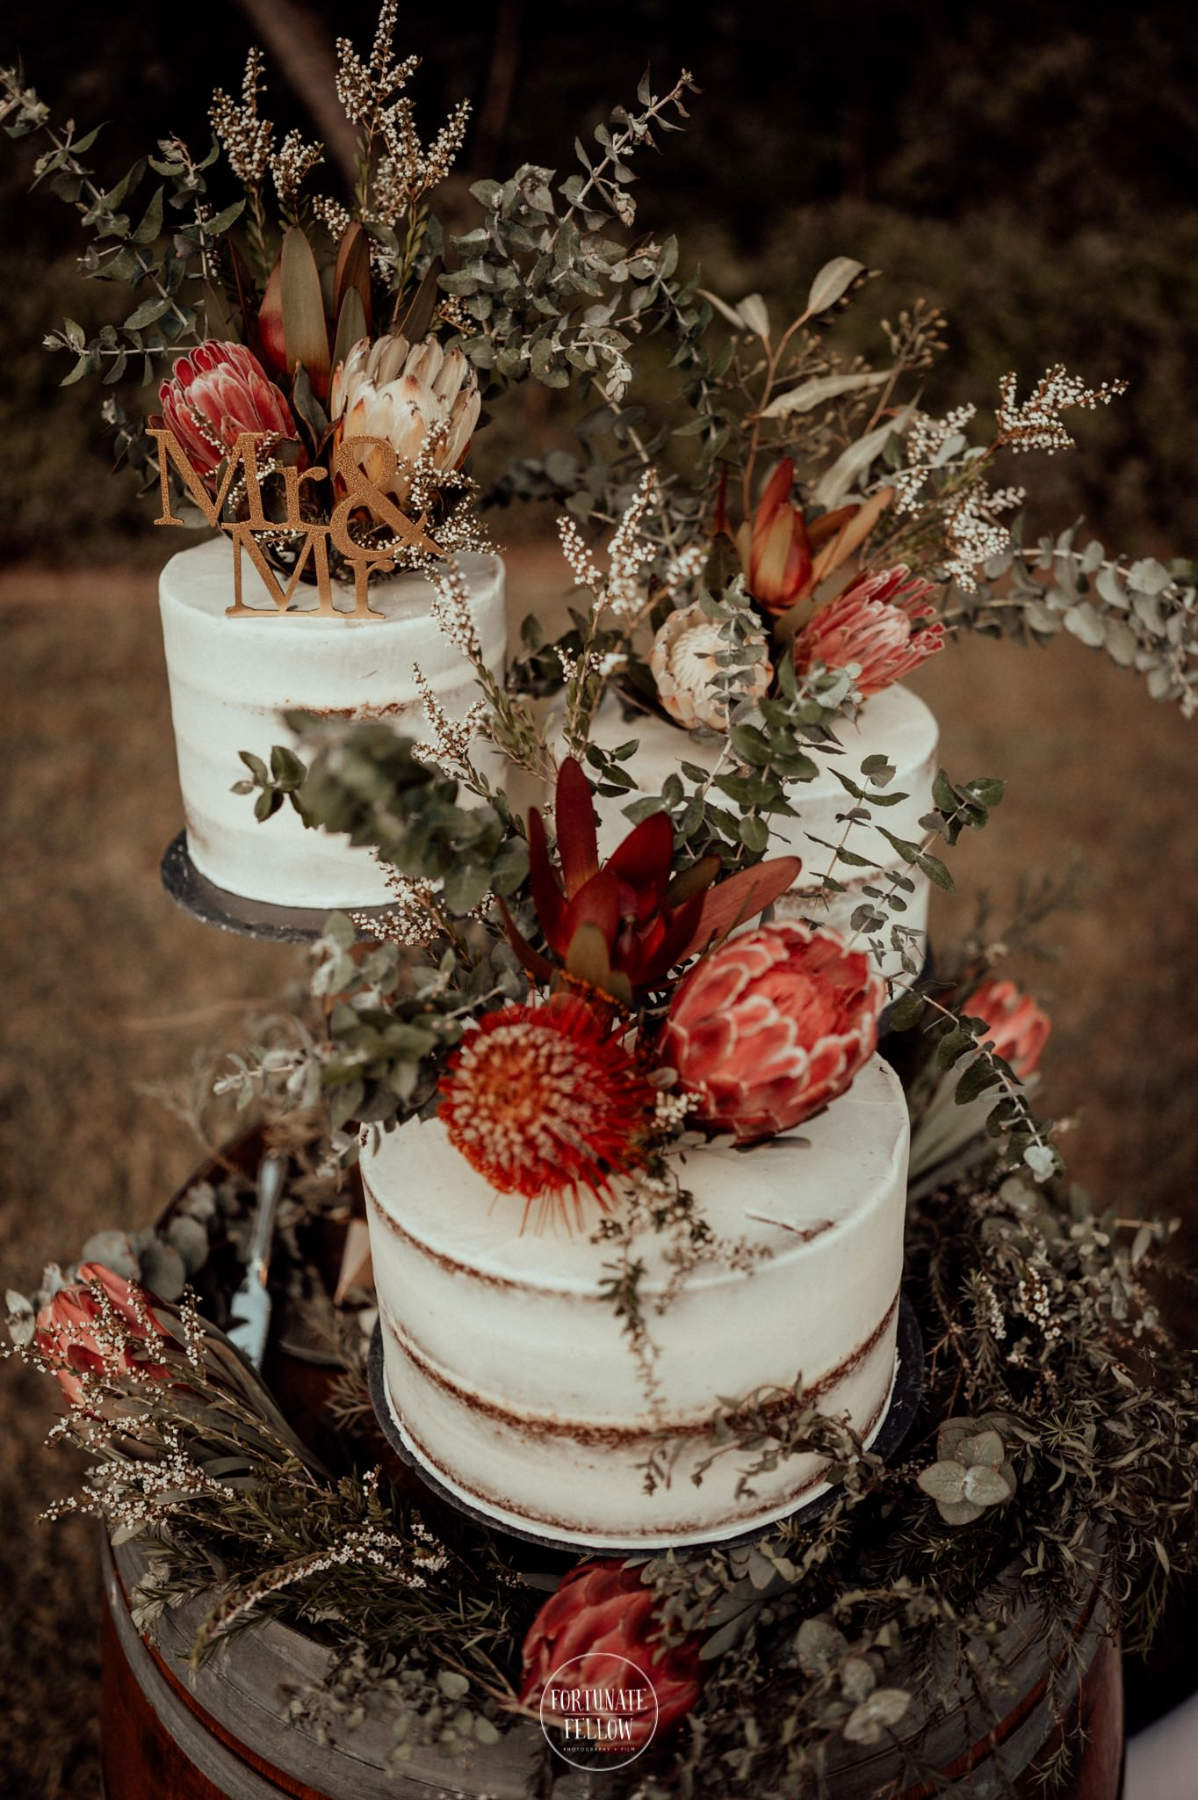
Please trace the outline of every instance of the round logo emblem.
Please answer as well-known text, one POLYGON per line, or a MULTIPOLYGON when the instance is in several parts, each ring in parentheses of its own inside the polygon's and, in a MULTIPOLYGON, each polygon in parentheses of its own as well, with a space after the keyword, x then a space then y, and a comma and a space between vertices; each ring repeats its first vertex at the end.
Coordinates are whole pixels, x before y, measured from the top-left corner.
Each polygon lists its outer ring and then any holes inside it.
POLYGON ((636 1759, 650 1744, 658 1724, 658 1702, 652 1681, 639 1666, 625 1658, 604 1654, 600 1660, 591 1655, 571 1659, 556 1669, 545 1683, 540 1700, 540 1723, 551 1748, 566 1761, 578 1768, 614 1770, 636 1759), (602 1670, 604 1686, 593 1685, 597 1660, 602 1670))

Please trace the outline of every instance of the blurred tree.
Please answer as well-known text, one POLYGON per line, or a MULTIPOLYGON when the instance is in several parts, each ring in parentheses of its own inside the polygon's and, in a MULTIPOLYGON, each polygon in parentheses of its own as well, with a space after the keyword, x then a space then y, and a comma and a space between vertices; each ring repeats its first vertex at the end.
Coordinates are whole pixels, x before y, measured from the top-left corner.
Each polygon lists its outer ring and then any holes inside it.
MULTIPOLYGON (((980 401, 1004 366, 1027 374, 1060 356, 1090 375, 1130 375, 1132 395, 1085 438, 1091 449, 1067 503, 1099 511, 1110 534, 1170 548, 1198 540, 1198 501, 1190 497, 1188 393, 1195 361, 1198 128, 1198 34, 1182 29, 1172 0, 1147 0, 1138 9, 1099 9, 1071 0, 1011 0, 1001 8, 963 8, 943 0, 860 0, 850 15, 832 0, 810 0, 801 10, 747 9, 734 0, 643 0, 632 15, 622 0, 496 0, 447 21, 432 8, 400 14, 399 36, 426 59, 413 91, 432 117, 465 94, 476 102, 468 168, 499 173, 525 159, 567 169, 572 138, 629 95, 647 62, 663 80, 685 63, 703 88, 689 133, 669 140, 638 192, 645 223, 680 229, 685 248, 703 255, 710 279, 733 290, 797 291, 824 250, 847 250, 891 271, 895 306, 922 292, 951 309, 957 366, 980 401)), ((81 39, 78 9, 68 0, 12 0, 0 38, 0 55, 22 54, 29 77, 62 115, 108 123, 95 155, 114 176, 168 128, 202 141, 212 86, 235 86, 250 42, 262 37, 272 66, 270 112, 282 129, 311 126, 334 36, 370 41, 376 0, 341 0, 332 18, 306 0, 223 0, 202 12, 168 14, 153 0, 130 0, 81 39)), ((26 196, 31 156, 18 144, 0 158, 0 202, 8 227, 0 264, 0 330, 13 350, 0 369, 0 403, 19 420, 55 407, 56 366, 34 377, 31 332, 62 313, 60 258, 75 244, 73 220, 51 201, 26 196)), ((10 552, 45 540, 20 520, 20 504, 0 532, 10 552)), ((17 491, 28 490, 28 458, 0 449, 0 476, 22 474, 17 491)), ((80 437, 78 391, 61 400, 73 447, 80 437)), ((964 398, 961 374, 940 383, 945 396, 964 398)), ((99 308, 95 290, 76 304, 99 308)))

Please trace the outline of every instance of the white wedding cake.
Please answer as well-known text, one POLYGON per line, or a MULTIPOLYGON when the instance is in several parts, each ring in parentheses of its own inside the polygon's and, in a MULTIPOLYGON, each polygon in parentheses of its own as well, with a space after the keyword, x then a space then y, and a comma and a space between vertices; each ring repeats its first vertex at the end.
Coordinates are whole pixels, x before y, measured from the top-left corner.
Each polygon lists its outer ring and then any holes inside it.
MULTIPOLYGON (((458 721, 478 694, 472 666, 432 617, 433 588, 422 574, 405 573, 370 587, 371 606, 386 615, 379 621, 316 615, 316 592, 300 587, 297 608, 278 616, 249 558, 243 558, 244 603, 263 607, 263 618, 225 617, 233 598, 233 552, 220 537, 172 556, 160 577, 160 605, 188 849, 196 869, 219 888, 238 896, 291 908, 373 907, 391 898, 383 868, 368 849, 352 846, 345 837, 307 829, 289 805, 264 824, 255 819, 252 800, 230 790, 247 772, 238 752, 247 750, 268 764, 274 744, 294 745, 282 715, 293 708, 331 717, 380 719, 421 740, 429 730, 413 672, 417 666, 447 716, 458 721)), ((503 564, 494 554, 458 554, 486 664, 502 681, 506 646, 503 564)))
POLYGON ((721 1141, 687 1152, 678 1173, 713 1234, 712 1254, 678 1277, 667 1236, 645 1229, 627 1253, 645 1263, 638 1289, 651 1350, 652 1394, 607 1292, 616 1252, 589 1224, 572 1230, 557 1218, 526 1229, 520 1197, 497 1192, 452 1145, 441 1121, 413 1122, 364 1144, 361 1158, 381 1327, 388 1403, 414 1461, 456 1498, 498 1524, 594 1548, 668 1545, 732 1537, 782 1516, 820 1492, 825 1463, 811 1452, 786 1458, 739 1491, 749 1455, 732 1445, 721 1450, 696 1486, 692 1477, 717 1449, 710 1430, 719 1401, 761 1390, 801 1390, 823 1413, 844 1418, 868 1442, 885 1416, 894 1379, 908 1150, 908 1111, 898 1077, 875 1055, 844 1094, 801 1128, 744 1153, 721 1141), (648 1493, 644 1474, 650 1459, 667 1474, 648 1493))

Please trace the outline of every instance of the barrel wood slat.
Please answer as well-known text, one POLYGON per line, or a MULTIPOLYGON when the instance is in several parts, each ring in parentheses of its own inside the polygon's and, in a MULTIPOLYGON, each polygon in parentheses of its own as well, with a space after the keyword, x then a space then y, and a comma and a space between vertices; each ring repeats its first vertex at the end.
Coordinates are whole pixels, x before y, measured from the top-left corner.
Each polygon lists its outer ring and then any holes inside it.
MULTIPOLYGON (((398 1774, 386 1771, 384 1760, 393 1740, 383 1722, 368 1720, 341 1744, 319 1743, 308 1727, 285 1720, 284 1688, 318 1679, 329 1653, 300 1633, 273 1620, 233 1639, 197 1671, 187 1667, 187 1654, 204 1607, 199 1601, 162 1616, 153 1647, 142 1642, 129 1617, 128 1594, 144 1567, 144 1552, 127 1544, 105 1558, 108 1611, 105 1630, 103 1763, 108 1800, 402 1800, 525 1800, 529 1773, 543 1747, 535 1726, 520 1726, 468 1760, 448 1763, 429 1748, 417 1748, 398 1774)), ((1096 1592, 1080 1619, 1055 1700, 1048 1698, 1041 1625, 1033 1608, 1020 1611, 995 1648, 1011 1685, 982 1700, 972 1693, 931 1725, 918 1748, 920 1766, 966 1784, 972 1800, 1038 1800, 1044 1791, 1035 1772, 1064 1737, 1086 1746, 1064 1800, 1118 1800, 1122 1759, 1122 1700, 1117 1640, 1110 1635, 1104 1603, 1096 1592)), ((907 1785, 891 1745, 833 1757, 827 1775, 835 1800, 929 1800, 939 1787, 931 1781, 907 1785)), ((555 1800, 601 1800, 611 1787, 603 1776, 563 1770, 555 1800)), ((903 1737, 910 1741, 927 1719, 918 1705, 904 1722, 903 1737)))
MULTIPOLYGON (((452 1764, 429 1748, 416 1747, 399 1774, 385 1769, 384 1760, 394 1741, 387 1726, 368 1719, 345 1744, 321 1744, 309 1728, 285 1719, 284 1688, 316 1682, 330 1661, 329 1652, 305 1635, 271 1620, 223 1645, 198 1671, 187 1666, 188 1652, 206 1608, 199 1600, 162 1615, 152 1648, 144 1643, 130 1620, 127 1596, 145 1568, 144 1553, 131 1543, 105 1554, 105 1589, 110 1628, 105 1646, 106 1689, 102 1754, 107 1800, 278 1800, 281 1794, 297 1800, 525 1800, 530 1771, 545 1746, 535 1725, 506 1734, 500 1743, 452 1764), (124 1692, 132 1685, 140 1689, 140 1701, 124 1692)), ((556 1789, 561 1800, 596 1800, 600 1791, 585 1776, 567 1777, 556 1789)))

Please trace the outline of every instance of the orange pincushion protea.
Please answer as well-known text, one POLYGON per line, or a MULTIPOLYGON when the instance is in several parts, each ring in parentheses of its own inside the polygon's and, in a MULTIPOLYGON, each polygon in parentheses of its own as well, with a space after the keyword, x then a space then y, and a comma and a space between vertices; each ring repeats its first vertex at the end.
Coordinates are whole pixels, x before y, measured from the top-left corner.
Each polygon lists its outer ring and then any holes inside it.
POLYGON ((484 1015, 466 1034, 442 1075, 438 1113, 454 1146, 496 1190, 580 1213, 579 1190, 584 1187, 605 1207, 612 1177, 638 1165, 654 1108, 655 1092, 604 1017, 578 996, 560 996, 540 1005, 513 1004, 484 1015))

